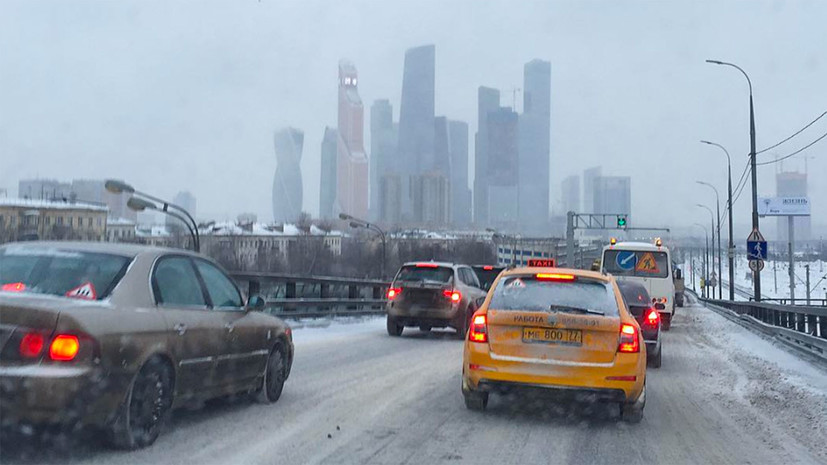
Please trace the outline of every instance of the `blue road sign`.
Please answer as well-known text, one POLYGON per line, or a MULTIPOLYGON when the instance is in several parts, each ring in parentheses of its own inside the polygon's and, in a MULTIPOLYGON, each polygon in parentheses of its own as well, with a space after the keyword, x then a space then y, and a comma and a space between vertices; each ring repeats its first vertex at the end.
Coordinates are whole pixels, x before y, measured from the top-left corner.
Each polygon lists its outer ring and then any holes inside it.
POLYGON ((625 271, 630 271, 634 269, 637 263, 637 257, 635 251, 619 251, 616 257, 617 266, 621 269, 625 271))
POLYGON ((748 239, 747 244, 748 260, 767 260, 767 241, 749 241, 748 239))

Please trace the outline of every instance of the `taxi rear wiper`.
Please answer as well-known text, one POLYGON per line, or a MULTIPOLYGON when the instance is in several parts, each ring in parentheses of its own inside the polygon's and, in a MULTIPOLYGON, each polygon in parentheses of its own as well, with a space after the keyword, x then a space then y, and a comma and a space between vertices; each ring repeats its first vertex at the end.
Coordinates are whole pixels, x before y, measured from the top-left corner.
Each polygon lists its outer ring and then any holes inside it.
POLYGON ((589 314, 598 315, 604 316, 606 312, 585 308, 566 306, 551 305, 549 309, 550 311, 567 312, 573 312, 589 314))

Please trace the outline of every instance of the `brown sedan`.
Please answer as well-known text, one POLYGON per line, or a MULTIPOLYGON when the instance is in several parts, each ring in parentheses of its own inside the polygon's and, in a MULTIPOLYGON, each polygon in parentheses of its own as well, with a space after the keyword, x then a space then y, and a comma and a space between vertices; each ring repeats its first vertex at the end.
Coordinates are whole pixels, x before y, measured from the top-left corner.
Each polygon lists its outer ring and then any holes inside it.
POLYGON ((279 399, 293 361, 292 331, 282 320, 258 311, 265 305, 261 297, 253 297, 246 304, 236 284, 215 263, 201 255, 184 251, 131 245, 92 243, 29 242, 0 246, 0 418, 4 427, 32 424, 47 424, 68 427, 91 425, 106 428, 114 446, 137 449, 153 443, 172 409, 214 397, 245 392, 254 392, 260 401, 270 403, 279 399))

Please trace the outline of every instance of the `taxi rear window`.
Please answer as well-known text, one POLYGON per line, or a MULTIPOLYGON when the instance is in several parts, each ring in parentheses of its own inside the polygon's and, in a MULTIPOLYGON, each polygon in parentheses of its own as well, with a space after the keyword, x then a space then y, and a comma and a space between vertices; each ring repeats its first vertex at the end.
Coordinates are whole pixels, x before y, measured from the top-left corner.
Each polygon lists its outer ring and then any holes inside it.
POLYGON ((586 309, 601 312, 607 316, 618 316, 619 312, 612 288, 603 282, 584 279, 578 279, 568 282, 539 280, 532 276, 517 276, 503 277, 496 287, 489 308, 497 310, 533 311, 549 311, 554 307, 570 307, 586 309))
POLYGON ((448 283, 453 276, 453 269, 449 267, 408 265, 409 266, 403 266, 399 272, 395 281, 423 282, 448 283))
POLYGON ((74 251, 39 247, 19 246, 11 246, 0 249, 0 292, 28 293, 53 295, 84 300, 99 300, 106 298, 124 274, 131 258, 112 254, 74 251))

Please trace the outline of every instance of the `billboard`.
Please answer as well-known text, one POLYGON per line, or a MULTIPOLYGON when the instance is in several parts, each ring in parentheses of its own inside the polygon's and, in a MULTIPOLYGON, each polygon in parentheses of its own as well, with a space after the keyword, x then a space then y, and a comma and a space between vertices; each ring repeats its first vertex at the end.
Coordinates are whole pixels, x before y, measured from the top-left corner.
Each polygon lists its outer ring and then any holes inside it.
POLYGON ((810 216, 810 205, 808 197, 767 197, 758 199, 758 212, 759 216, 810 216))

